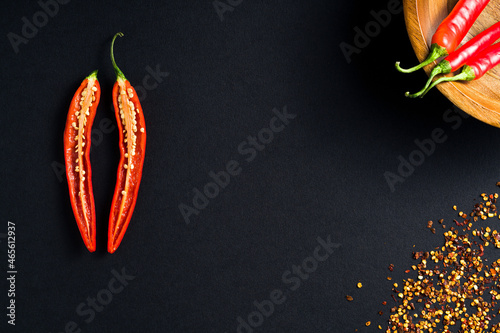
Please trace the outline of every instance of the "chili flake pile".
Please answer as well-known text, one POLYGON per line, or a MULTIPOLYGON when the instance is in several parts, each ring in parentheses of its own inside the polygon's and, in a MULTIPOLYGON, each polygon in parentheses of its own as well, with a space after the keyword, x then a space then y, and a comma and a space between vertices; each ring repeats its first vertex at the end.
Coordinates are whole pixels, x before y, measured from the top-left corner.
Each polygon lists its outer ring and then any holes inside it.
MULTIPOLYGON (((397 302, 391 311, 387 333, 412 332, 478 333, 483 332, 500 332, 500 323, 493 323, 495 317, 500 314, 500 259, 492 262, 484 257, 484 249, 489 246, 500 248, 500 233, 485 226, 475 227, 476 223, 495 217, 500 218, 496 205, 498 194, 481 194, 482 202, 476 204, 470 214, 459 213, 460 219, 452 221, 456 224, 444 233, 444 245, 428 252, 413 252, 413 257, 420 262, 412 266, 416 279, 407 278, 400 284, 393 284, 392 296, 397 302)), ((433 224, 430 222, 426 225, 431 229, 433 224)), ((444 222, 440 219, 439 224, 444 222)))

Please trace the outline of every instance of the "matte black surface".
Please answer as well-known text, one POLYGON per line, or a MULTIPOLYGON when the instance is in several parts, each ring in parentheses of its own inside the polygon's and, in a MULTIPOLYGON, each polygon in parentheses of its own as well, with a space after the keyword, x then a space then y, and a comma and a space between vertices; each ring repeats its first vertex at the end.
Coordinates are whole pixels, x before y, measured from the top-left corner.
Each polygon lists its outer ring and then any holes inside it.
POLYGON ((0 137, 1 164, 0 271, 0 332, 238 332, 239 316, 247 323, 253 320, 254 332, 372 332, 386 323, 391 284, 402 279, 415 249, 429 249, 442 245, 442 236, 427 231, 426 220, 455 217, 452 204, 469 209, 479 193, 495 191, 500 175, 500 131, 472 118, 464 119, 436 89, 422 100, 406 100, 403 92, 418 90, 427 78, 423 72, 407 75, 397 73, 393 66, 396 59, 409 66, 417 63, 406 34, 400 1, 370 3, 346 1, 220 1, 233 8, 219 16, 212 1, 68 1, 44 22, 41 4, 34 1, 4 2, 1 20, 2 37, 0 137), (111 89, 115 79, 109 56, 111 37, 120 30, 126 35, 115 43, 116 61, 133 85, 149 87, 142 99, 148 135, 143 179, 134 216, 119 250, 112 255, 106 253, 107 225, 118 160, 118 135, 111 103, 111 89), (69 103, 81 80, 96 68, 103 92, 94 125, 93 148, 91 155, 98 224, 97 253, 90 254, 84 246, 73 217, 63 172, 63 132, 69 103), (213 181, 209 173, 225 170, 228 163, 238 163, 237 174, 186 223, 178 205, 192 206, 196 191, 213 181), (443 129, 432 153, 392 190, 383 175, 387 172, 398 174, 399 156, 407 160, 418 147, 414 140, 429 140, 437 127, 443 129), (7 225, 9 220, 16 225, 16 326, 8 325, 7 225), (390 16, 348 63, 340 47, 342 42, 354 45, 357 31, 375 20, 372 11, 386 10, 389 3, 400 11, 390 16), (26 20, 32 24, 35 16, 40 26, 36 34, 25 27, 26 43, 19 44, 17 54, 9 38, 9 32, 22 36, 26 20), (328 252, 316 252, 324 261, 311 260, 320 239, 334 243, 328 252), (291 116, 276 134, 265 129, 283 123, 272 119, 285 110, 291 116), (252 151, 249 136, 260 135, 269 142, 252 151), (311 272, 299 279, 292 266, 305 264, 311 272), (390 263, 395 265, 392 282, 386 280, 390 263), (258 316, 255 301, 265 307, 258 316), (271 311, 268 299, 278 300, 271 311), (151 70, 164 73, 152 79, 151 70), (347 294, 354 296, 353 303, 345 300, 347 294), (98 297, 93 311, 89 304, 98 297))

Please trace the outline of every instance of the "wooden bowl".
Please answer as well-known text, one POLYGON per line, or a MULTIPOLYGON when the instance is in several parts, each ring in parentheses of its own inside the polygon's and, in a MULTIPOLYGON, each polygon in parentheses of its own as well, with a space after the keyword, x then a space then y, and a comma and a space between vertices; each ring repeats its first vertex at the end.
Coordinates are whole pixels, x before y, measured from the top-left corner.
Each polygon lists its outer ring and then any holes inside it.
MULTIPOLYGON (((451 102, 467 113, 484 122, 500 128, 500 66, 497 66, 478 80, 467 82, 446 82, 436 86, 451 102)), ((410 40, 417 58, 421 62, 427 57, 430 47, 432 37, 438 26, 451 11, 458 0, 403 0, 405 20, 410 40)), ((500 0, 491 0, 472 27, 462 43, 463 44, 482 31, 500 20, 500 0)), ((438 61, 425 67, 425 71, 429 74, 438 61)), ((406 62, 402 67, 414 65, 406 62)))

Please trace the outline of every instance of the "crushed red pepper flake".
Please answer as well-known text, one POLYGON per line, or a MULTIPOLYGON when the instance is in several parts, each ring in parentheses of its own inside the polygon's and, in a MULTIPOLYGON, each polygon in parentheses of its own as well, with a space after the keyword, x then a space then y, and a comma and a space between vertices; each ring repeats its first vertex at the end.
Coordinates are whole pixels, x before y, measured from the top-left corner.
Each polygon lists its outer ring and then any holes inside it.
MULTIPOLYGON (((482 193, 481 197, 483 201, 475 204, 470 214, 459 212, 460 220, 453 220, 456 226, 444 232, 444 245, 431 251, 421 251, 413 252, 413 259, 419 262, 411 267, 416 278, 404 279, 402 283, 393 283, 391 298, 398 304, 390 309, 390 318, 385 332, 390 333, 412 332, 416 333, 430 332, 459 333, 500 332, 500 323, 493 321, 500 312, 500 259, 489 261, 484 252, 488 246, 500 248, 500 232, 485 226, 475 226, 475 223, 494 217, 500 217, 496 204, 499 195, 482 193)), ((427 221, 427 227, 432 230, 432 221, 427 221)), ((438 219, 439 224, 444 224, 444 219, 438 219)), ((392 272, 394 266, 391 264, 389 268, 392 272)), ((388 304, 384 300, 383 305, 388 304)))
POLYGON ((346 295, 345 298, 349 301, 353 301, 353 297, 349 295, 346 295))

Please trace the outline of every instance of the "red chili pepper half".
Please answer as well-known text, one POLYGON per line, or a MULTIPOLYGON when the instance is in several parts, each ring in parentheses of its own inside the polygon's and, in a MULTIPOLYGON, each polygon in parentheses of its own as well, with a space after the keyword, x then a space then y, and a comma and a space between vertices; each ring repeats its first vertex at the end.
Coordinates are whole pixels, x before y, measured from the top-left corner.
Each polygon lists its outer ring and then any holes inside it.
POLYGON ((498 22, 473 38, 457 50, 454 51, 434 67, 424 88, 420 91, 414 94, 410 94, 407 91, 406 96, 409 97, 414 98, 419 96, 427 90, 435 76, 441 74, 447 74, 455 71, 462 67, 467 61, 486 48, 491 45, 500 38, 500 22, 498 22))
POLYGON ((120 244, 123 238, 132 216, 136 201, 142 174, 145 151, 146 139, 145 121, 142 109, 136 92, 117 65, 114 58, 113 48, 116 37, 124 35, 120 32, 115 35, 112 41, 111 48, 111 58, 117 79, 114 85, 112 93, 113 103, 119 131, 120 159, 117 174, 117 181, 116 185, 110 213, 108 235, 108 253, 114 253, 120 244))
POLYGON ((454 51, 464 38, 477 18, 489 2, 489 0, 460 0, 455 6, 451 12, 439 26, 433 36, 431 42, 431 47, 429 55, 421 64, 409 69, 404 69, 400 67, 399 62, 396 62, 396 69, 401 72, 406 73, 410 73, 424 67, 441 57, 449 54, 454 51))
POLYGON ((465 81, 469 81, 476 80, 480 78, 488 71, 499 64, 500 64, 500 43, 496 43, 488 47, 468 61, 467 63, 463 68, 460 74, 450 77, 443 77, 439 79, 434 81, 430 87, 426 89, 420 97, 422 97, 431 89, 438 84, 444 82, 458 81, 462 80, 465 81))
POLYGON ((95 208, 92 184, 91 166, 89 156, 91 141, 91 129, 100 97, 100 87, 97 77, 97 70, 89 75, 82 83, 76 92, 73 98, 69 110, 64 135, 64 149, 66 173, 69 189, 71 204, 83 241, 90 252, 94 252, 96 248, 96 237, 95 208))

